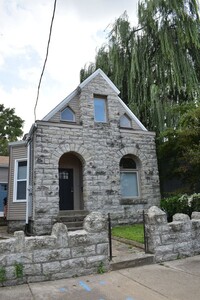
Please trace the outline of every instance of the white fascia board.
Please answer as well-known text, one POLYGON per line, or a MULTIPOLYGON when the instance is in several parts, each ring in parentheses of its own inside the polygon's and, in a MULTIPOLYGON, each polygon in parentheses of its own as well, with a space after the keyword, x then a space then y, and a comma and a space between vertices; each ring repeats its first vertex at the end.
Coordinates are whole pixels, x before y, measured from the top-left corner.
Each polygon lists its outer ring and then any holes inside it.
POLYGON ((78 94, 78 89, 76 89, 70 94, 62 101, 52 110, 41 120, 44 121, 49 121, 50 118, 56 113, 69 103, 70 100, 78 94))
POLYGON ((134 120, 141 129, 145 131, 148 131, 144 126, 139 120, 127 106, 122 100, 119 96, 118 99, 121 104, 125 109, 130 118, 134 120))
POLYGON ((79 85, 80 88, 82 89, 84 87, 93 79, 98 75, 100 74, 104 79, 111 87, 117 94, 118 96, 120 92, 119 90, 114 84, 101 69, 98 69, 93 73, 80 84, 79 85))

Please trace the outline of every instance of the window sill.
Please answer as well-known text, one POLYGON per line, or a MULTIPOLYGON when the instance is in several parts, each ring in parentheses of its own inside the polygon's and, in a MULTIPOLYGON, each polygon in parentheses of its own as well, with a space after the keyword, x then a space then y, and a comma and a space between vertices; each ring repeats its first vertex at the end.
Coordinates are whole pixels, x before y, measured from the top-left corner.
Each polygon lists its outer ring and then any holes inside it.
POLYGON ((133 205, 142 204, 146 204, 147 202, 148 201, 140 198, 140 197, 137 197, 133 198, 121 198, 120 200, 120 204, 123 205, 133 205))
POLYGON ((23 203, 27 202, 25 198, 24 200, 13 200, 13 203, 23 203))

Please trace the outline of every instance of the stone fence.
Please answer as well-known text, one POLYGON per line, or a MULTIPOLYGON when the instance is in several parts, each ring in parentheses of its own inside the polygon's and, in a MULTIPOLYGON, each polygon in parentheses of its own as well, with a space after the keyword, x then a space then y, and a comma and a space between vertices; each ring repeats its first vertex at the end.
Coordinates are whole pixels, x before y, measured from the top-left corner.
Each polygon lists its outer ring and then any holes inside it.
POLYGON ((155 206, 152 206, 148 211, 146 217, 146 235, 148 246, 148 251, 155 254, 155 261, 159 262, 178 259, 178 258, 192 256, 200 254, 200 212, 193 212, 190 220, 189 216, 184 214, 175 214, 173 217, 173 222, 168 223, 166 214, 162 210, 155 206))
POLYGON ((84 229, 72 232, 68 232, 67 228, 64 224, 56 223, 53 227, 51 235, 47 236, 25 237, 23 231, 14 232, 14 238, 0 241, 0 286, 19 284, 29 282, 33 282, 66 278, 95 273, 102 269, 107 270, 109 265, 108 260, 108 244, 107 219, 101 213, 93 212, 84 219, 84 229))

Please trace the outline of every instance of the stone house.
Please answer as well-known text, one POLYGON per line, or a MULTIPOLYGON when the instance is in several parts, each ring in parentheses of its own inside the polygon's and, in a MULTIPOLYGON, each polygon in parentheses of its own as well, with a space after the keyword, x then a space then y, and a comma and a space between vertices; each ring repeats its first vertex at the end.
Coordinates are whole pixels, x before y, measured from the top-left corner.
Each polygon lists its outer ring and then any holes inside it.
POLYGON ((160 199, 159 180, 155 147, 155 134, 147 130, 118 96, 120 92, 102 70, 98 69, 84 81, 68 96, 61 102, 42 119, 35 122, 26 136, 26 140, 10 143, 10 175, 9 179, 10 185, 8 199, 8 219, 10 231, 29 224, 29 230, 38 235, 50 233, 53 225, 62 214, 83 211, 98 211, 111 214, 113 224, 135 223, 142 220, 142 211, 153 205, 158 205, 160 199))

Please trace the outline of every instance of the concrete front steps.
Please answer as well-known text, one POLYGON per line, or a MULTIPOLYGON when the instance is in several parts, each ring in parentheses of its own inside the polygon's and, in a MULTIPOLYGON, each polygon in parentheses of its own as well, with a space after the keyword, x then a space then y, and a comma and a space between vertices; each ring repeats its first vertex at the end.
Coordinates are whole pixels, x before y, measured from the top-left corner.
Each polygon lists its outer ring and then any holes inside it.
POLYGON ((154 262, 154 255, 150 254, 142 253, 137 253, 133 254, 130 254, 127 256, 114 257, 110 263, 110 268, 112 271, 121 270, 119 269, 131 268, 146 265, 153 264, 154 262))
POLYGON ((64 223, 67 227, 69 231, 72 231, 79 230, 83 229, 83 223, 84 219, 88 214, 89 212, 85 210, 68 210, 64 211, 60 211, 59 216, 57 220, 59 222, 64 223))
POLYGON ((137 267, 139 266, 153 264, 154 262, 154 255, 152 254, 148 254, 144 252, 144 245, 142 244, 137 243, 133 241, 115 237, 112 237, 112 254, 113 256, 111 261, 110 262, 110 269, 114 271, 114 270, 118 270, 128 268, 137 267))

